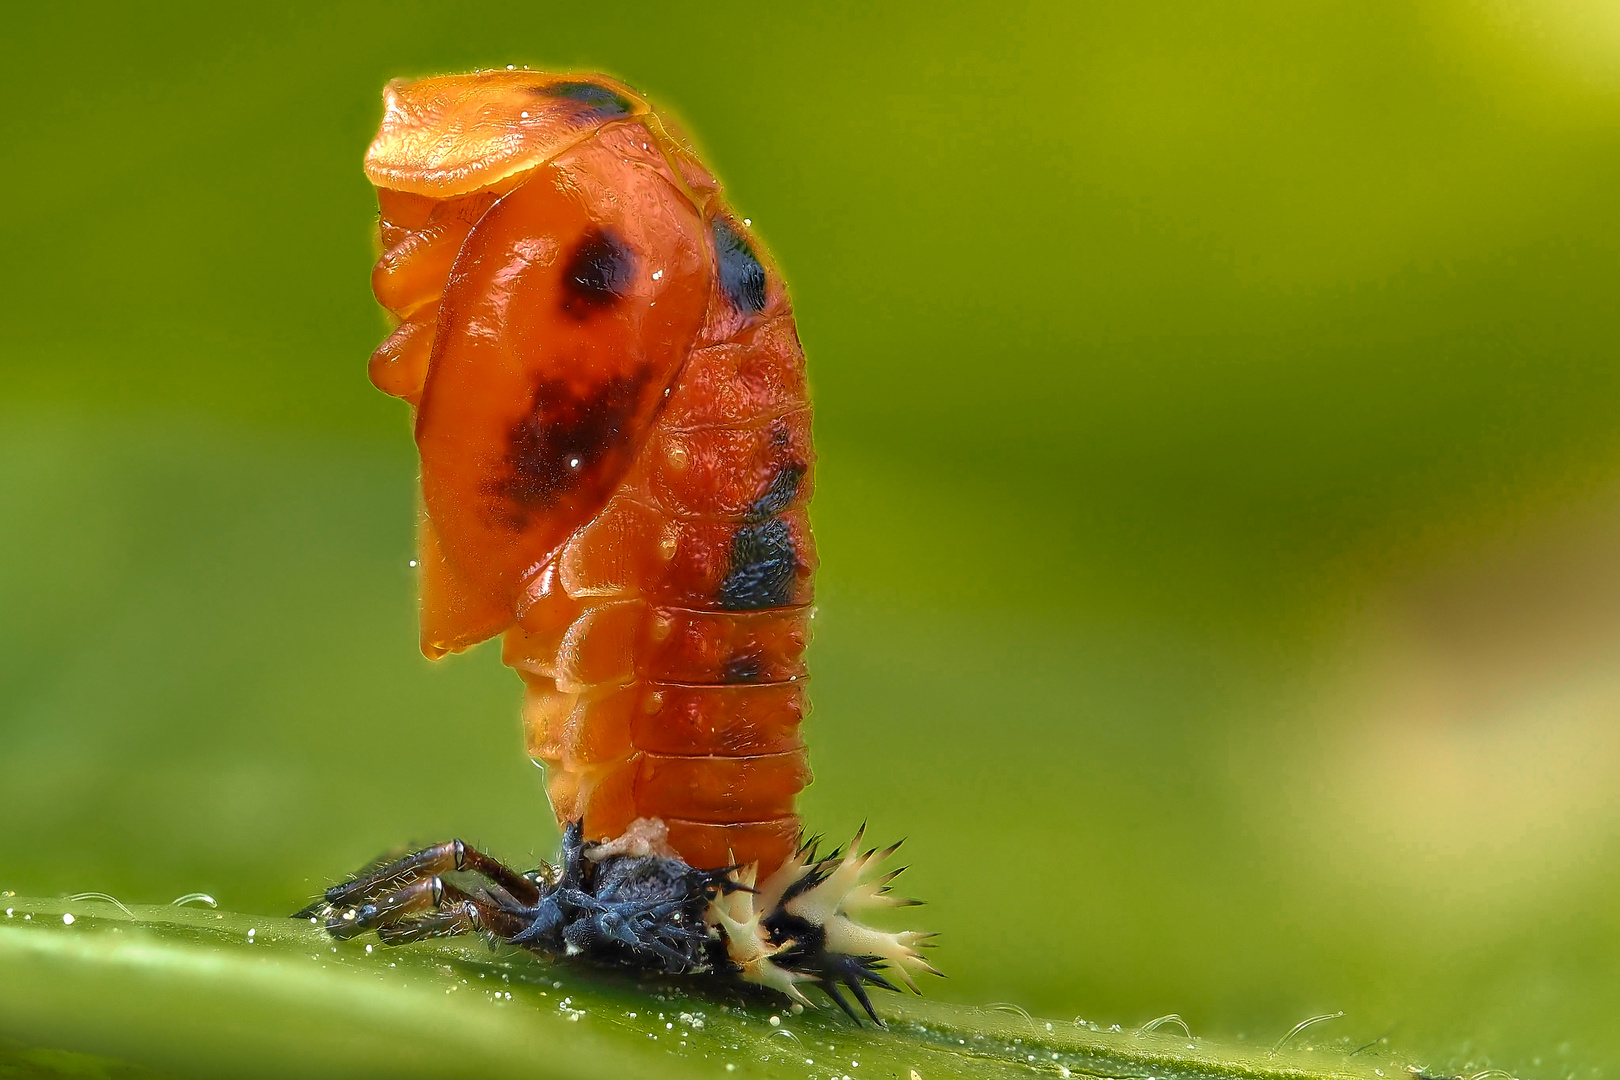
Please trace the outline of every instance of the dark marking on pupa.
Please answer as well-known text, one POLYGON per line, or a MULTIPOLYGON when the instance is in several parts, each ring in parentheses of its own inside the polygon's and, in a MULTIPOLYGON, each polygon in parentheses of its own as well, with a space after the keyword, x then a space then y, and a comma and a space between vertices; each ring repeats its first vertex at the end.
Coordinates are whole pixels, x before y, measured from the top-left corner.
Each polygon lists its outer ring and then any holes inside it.
POLYGON ((777 517, 761 523, 741 525, 733 536, 728 572, 720 588, 717 600, 723 610, 756 610, 787 606, 792 600, 798 561, 796 547, 788 525, 777 517))
POLYGON ((601 483, 611 456, 626 445, 645 379, 644 375, 614 376, 596 387, 590 397, 577 396, 567 380, 543 379, 537 384, 529 412, 509 429, 502 471, 485 486, 486 492, 500 498, 506 505, 500 515, 514 528, 523 529, 531 510, 545 510, 566 494, 601 483))
POLYGON ((537 92, 579 103, 594 118, 606 120, 627 116, 633 112, 633 104, 615 91, 595 83, 584 81, 568 81, 553 84, 546 87, 537 88, 537 92))
POLYGON ((712 224, 721 287, 729 302, 738 310, 745 313, 758 313, 766 307, 766 273, 746 238, 741 235, 727 219, 716 217, 712 224))
POLYGON ((578 319, 585 319, 594 312, 612 306, 629 291, 636 260, 629 246, 612 230, 594 226, 583 234, 564 267, 561 303, 564 310, 578 319))

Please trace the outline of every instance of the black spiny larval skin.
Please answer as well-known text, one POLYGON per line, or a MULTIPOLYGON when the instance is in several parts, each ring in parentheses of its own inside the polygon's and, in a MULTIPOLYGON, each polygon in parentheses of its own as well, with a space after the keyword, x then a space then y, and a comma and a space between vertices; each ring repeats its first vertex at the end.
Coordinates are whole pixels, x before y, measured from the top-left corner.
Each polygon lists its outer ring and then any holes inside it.
POLYGON ((699 871, 678 859, 659 856, 610 855, 598 863, 577 855, 570 863, 571 845, 565 842, 563 877, 554 891, 540 901, 533 926, 510 941, 554 955, 582 956, 677 974, 702 973, 715 967, 703 914, 714 891, 725 887, 725 871, 699 871), (581 883, 577 887, 562 884, 572 875, 581 883))
POLYGON ((675 974, 695 974, 715 970, 714 940, 703 918, 711 897, 737 887, 728 879, 732 867, 698 871, 678 858, 649 854, 620 854, 604 845, 583 843, 581 822, 575 821, 565 830, 559 867, 517 872, 457 840, 435 845, 326 890, 323 897, 294 916, 323 920, 329 933, 344 940, 373 929, 389 945, 477 930, 551 957, 577 957, 675 974))
POLYGON ((883 897, 897 870, 877 877, 864 873, 896 850, 858 852, 859 832, 847 851, 818 859, 814 840, 803 844, 786 870, 790 884, 755 887, 755 867, 695 868, 669 851, 662 822, 642 818, 615 841, 585 843, 581 821, 574 820, 565 830, 559 863, 520 873, 459 840, 446 841, 365 870, 293 916, 321 923, 334 938, 349 939, 374 930, 385 946, 473 932, 547 956, 676 975, 718 976, 769 987, 800 1004, 809 1004, 797 984, 815 985, 857 1022, 860 1016, 841 991, 848 989, 869 1018, 881 1025, 865 986, 897 989, 882 973, 889 963, 910 986, 908 967, 933 971, 913 949, 926 935, 880 933, 850 921, 844 907, 906 905, 914 901, 883 897))

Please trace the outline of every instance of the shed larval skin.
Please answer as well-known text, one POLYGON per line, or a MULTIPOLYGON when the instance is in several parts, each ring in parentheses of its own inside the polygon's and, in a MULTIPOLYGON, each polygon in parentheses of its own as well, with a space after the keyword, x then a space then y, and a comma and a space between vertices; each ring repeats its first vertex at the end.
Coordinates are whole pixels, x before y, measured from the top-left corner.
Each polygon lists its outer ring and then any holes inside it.
POLYGON ((419 523, 422 649, 433 658, 502 633, 504 659, 525 681, 524 725, 530 754, 544 765, 558 822, 582 819, 587 841, 619 837, 636 818, 661 818, 674 851, 695 867, 758 863, 762 881, 795 853, 800 829, 794 797, 811 779, 798 729, 806 711, 804 659, 816 558, 806 512, 815 464, 802 354, 783 283, 680 138, 631 89, 605 79, 502 71, 390 84, 383 125, 365 163, 380 196, 382 255, 372 278, 377 299, 402 322, 371 359, 372 382, 415 406, 424 508, 419 523))

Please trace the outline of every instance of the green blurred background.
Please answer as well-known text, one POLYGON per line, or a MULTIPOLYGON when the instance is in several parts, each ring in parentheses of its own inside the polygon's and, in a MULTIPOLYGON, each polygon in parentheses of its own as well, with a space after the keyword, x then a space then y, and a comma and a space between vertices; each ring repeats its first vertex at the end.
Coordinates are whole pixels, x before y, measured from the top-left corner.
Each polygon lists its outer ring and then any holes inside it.
POLYGON ((683 117, 789 276, 812 366, 823 469, 814 514, 822 548, 809 820, 836 838, 869 819, 874 837, 906 836, 922 924, 943 931, 935 995, 1130 1025, 1177 1011, 1200 1033, 1272 1041, 1307 1014, 1347 1010, 1333 1030, 1457 1072, 1499 1066, 1533 1077, 1613 1075, 1620 1051, 1620 8, 1610 0, 1418 0, 1414 3, 1154 0, 1138 4, 823 6, 790 14, 755 5, 346 4, 301 10, 204 5, 28 6, 7 16, 0 259, 0 887, 38 895, 93 889, 148 903, 200 888, 242 912, 288 912, 329 879, 396 841, 462 835, 516 859, 548 854, 556 834, 517 727, 518 686, 490 648, 434 666, 417 656, 410 558, 414 462, 403 408, 367 385, 364 360, 386 331, 367 289, 374 201, 358 166, 388 77, 512 63, 613 72, 683 117))

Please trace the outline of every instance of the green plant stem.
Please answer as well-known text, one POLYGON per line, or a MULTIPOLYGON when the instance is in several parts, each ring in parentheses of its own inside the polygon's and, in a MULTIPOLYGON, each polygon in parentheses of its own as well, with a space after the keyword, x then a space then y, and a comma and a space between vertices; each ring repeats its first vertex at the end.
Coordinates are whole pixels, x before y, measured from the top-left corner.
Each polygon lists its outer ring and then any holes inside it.
POLYGON ((747 991, 556 964, 513 950, 491 951, 472 938, 389 949, 365 942, 335 943, 308 922, 174 906, 115 906, 105 900, 9 899, 0 922, 0 1039, 0 1068, 25 1056, 32 1075, 458 1076, 880 1078, 1098 1076, 1163 1080, 1405 1080, 1408 1071, 1379 1044, 1362 1052, 1225 1046, 1166 1025, 1148 1033, 1100 1029, 1083 1021, 1041 1019, 1010 1006, 978 1008, 893 996, 880 1003, 889 1028, 856 1027, 831 1008, 794 1014, 775 999, 747 991), (45 1057, 17 1048, 48 1048, 45 1057))

